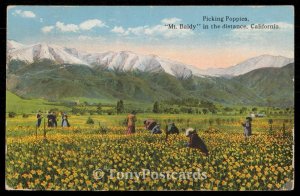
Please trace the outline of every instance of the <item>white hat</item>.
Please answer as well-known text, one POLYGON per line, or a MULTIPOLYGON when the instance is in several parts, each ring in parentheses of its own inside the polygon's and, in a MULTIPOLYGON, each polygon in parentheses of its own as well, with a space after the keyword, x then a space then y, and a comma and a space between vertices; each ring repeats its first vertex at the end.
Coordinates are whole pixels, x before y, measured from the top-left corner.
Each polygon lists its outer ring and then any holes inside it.
POLYGON ((185 135, 188 137, 191 133, 195 132, 195 129, 193 128, 187 128, 186 131, 185 135))

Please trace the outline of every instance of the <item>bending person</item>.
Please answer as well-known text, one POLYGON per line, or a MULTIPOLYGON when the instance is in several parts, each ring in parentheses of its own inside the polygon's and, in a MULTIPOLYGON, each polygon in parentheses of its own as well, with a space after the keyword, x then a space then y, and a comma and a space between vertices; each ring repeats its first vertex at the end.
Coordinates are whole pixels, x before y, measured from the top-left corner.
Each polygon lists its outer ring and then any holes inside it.
POLYGON ((208 150, 204 142, 198 135, 196 132, 196 130, 192 128, 188 128, 186 131, 186 137, 190 137, 188 138, 190 139, 187 145, 187 147, 193 148, 200 149, 202 153, 203 153, 207 156, 209 155, 208 150))
POLYGON ((153 134, 160 134, 163 132, 160 130, 160 126, 155 120, 151 119, 148 119, 144 121, 144 123, 145 129, 149 131, 153 134))

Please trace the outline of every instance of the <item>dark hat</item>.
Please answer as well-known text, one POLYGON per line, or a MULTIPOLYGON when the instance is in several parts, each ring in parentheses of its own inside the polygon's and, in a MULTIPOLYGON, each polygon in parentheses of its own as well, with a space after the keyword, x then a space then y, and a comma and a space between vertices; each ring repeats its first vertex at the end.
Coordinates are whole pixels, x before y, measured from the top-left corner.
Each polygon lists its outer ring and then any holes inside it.
POLYGON ((252 118, 250 117, 246 117, 246 120, 252 121, 252 118))

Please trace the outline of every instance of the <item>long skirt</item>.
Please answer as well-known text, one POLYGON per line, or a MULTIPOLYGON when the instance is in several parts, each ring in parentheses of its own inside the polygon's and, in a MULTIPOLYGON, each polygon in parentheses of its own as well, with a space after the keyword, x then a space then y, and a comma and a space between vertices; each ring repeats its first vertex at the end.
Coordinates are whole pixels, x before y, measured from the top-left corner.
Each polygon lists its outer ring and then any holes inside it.
POLYGON ((68 122, 65 118, 63 121, 62 119, 62 127, 68 127, 68 122))
POLYGON ((251 129, 244 128, 244 136, 247 137, 251 136, 251 129))
POLYGON ((201 151, 202 152, 207 156, 208 156, 208 152, 209 152, 206 145, 202 139, 200 137, 199 140, 200 138, 199 143, 199 148, 201 151))
POLYGON ((131 134, 135 133, 135 126, 128 126, 128 128, 126 134, 131 134))

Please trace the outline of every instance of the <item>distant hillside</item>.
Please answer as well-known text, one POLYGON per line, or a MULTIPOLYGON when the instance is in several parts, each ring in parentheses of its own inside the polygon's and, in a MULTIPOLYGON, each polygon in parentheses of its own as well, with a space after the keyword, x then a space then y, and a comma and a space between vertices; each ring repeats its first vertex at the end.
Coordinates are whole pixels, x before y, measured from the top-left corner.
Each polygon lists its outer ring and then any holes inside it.
POLYGON ((225 76, 230 77, 242 75, 254 70, 256 70, 262 68, 273 67, 277 67, 279 68, 294 62, 294 59, 281 56, 263 55, 255 57, 246 60, 236 65, 225 68, 214 68, 208 69, 200 73, 204 74, 202 75, 221 76, 225 76))
POLYGON ((191 97, 225 104, 254 105, 274 105, 278 106, 287 105, 293 105, 294 88, 293 83, 289 82, 294 72, 293 64, 280 68, 266 68, 253 71, 247 74, 229 79, 220 77, 199 77, 195 76, 185 79, 180 79, 164 72, 150 73, 146 72, 134 71, 127 72, 115 70, 96 69, 85 65, 69 65, 65 64, 61 65, 49 60, 37 61, 31 64, 24 64, 24 62, 16 61, 11 62, 7 71, 7 89, 19 95, 29 98, 42 98, 50 100, 60 100, 69 97, 81 97, 103 99, 120 99, 136 101, 152 102, 156 100, 163 100, 173 98, 187 98, 191 97))
POLYGON ((243 84, 248 88, 253 91, 259 96, 264 98, 267 104, 274 105, 278 105, 285 106, 294 105, 294 62, 281 68, 263 68, 255 70, 241 76, 235 78, 233 79, 243 84))

